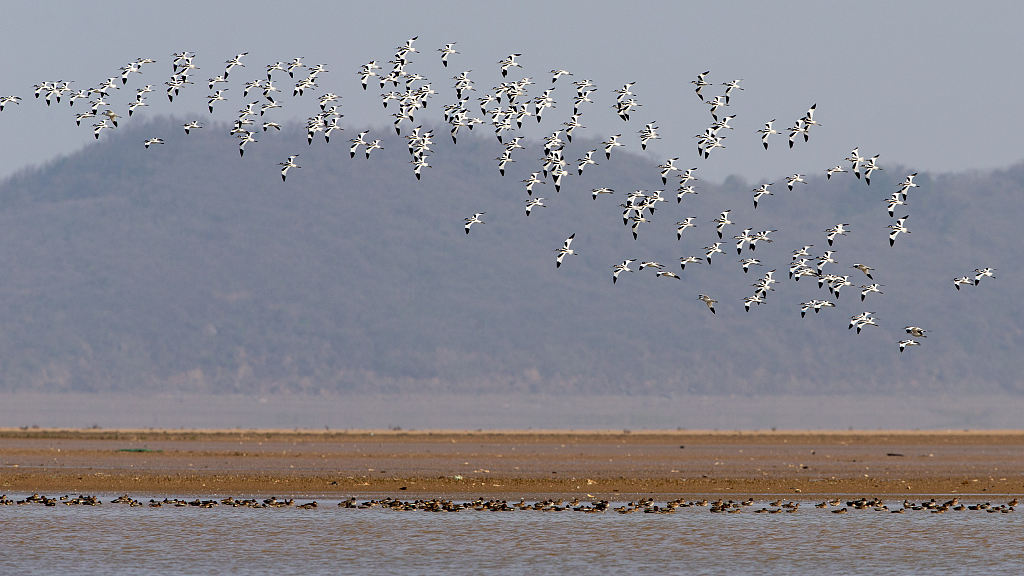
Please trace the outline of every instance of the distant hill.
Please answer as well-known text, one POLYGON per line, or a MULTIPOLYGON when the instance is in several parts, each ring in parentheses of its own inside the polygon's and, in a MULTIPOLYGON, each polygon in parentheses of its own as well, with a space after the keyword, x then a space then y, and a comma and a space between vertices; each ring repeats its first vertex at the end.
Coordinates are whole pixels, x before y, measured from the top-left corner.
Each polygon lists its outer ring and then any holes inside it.
MULTIPOLYGON (((452 143, 442 125, 420 182, 414 178, 404 139, 380 129, 384 150, 349 159, 347 131, 307 146, 301 125, 264 135, 241 156, 224 126, 210 126, 186 137, 176 119, 160 118, 116 130, 75 154, 20 173, 0 183, 0 389, 48 391, 336 392, 505 392, 668 394, 1023 392, 1020 222, 1024 219, 1024 164, 996 172, 918 176, 907 207, 898 207, 911 232, 889 247, 884 199, 911 170, 885 164, 869 186, 845 173, 826 181, 823 167, 789 193, 781 175, 755 211, 751 184, 732 177, 721 185, 696 182, 698 193, 675 203, 675 177, 663 187, 654 161, 619 151, 565 180, 559 194, 549 182, 534 189, 546 202, 526 217, 523 179, 540 167, 540 143, 516 151, 503 178, 495 160, 503 148, 484 126, 452 143), (851 275, 836 308, 800 317, 799 303, 814 298, 834 300, 811 279, 787 280, 790 251, 810 243, 815 255, 828 248, 823 229, 847 222, 852 233, 836 240, 833 273, 851 275), (659 189, 666 198, 635 241, 618 208, 629 191, 659 189), (719 240, 710 220, 728 208, 735 226, 727 226, 723 255, 681 271, 677 260, 719 240), (623 274, 613 286, 611 266, 626 259, 659 261, 683 280, 656 278, 653 270, 623 274), (731 237, 744 228, 779 230, 752 255, 737 256, 731 237), (764 304, 743 312, 742 299, 754 291, 750 284, 772 268, 778 282, 764 304), (995 278, 955 291, 951 278, 988 266, 998 268, 995 278), (858 287, 869 280, 850 265, 869 264, 884 293, 860 302, 858 287), (930 330, 921 345, 900 353, 896 343, 910 323, 930 330), (850 315, 874 311, 881 326, 848 331, 850 315), (554 249, 575 232, 574 255, 556 270, 554 249), (297 152, 299 166, 282 183, 277 163, 297 152), (689 215, 698 223, 677 242, 674 223, 689 215), (737 260, 754 256, 765 264, 744 275, 737 260), (475 212, 487 213, 467 237, 462 220, 475 212), (702 292, 718 300, 715 316, 696 297, 702 292), (616 194, 591 200, 591 188, 613 188, 616 194), (154 135, 167 142, 145 150, 141 141, 154 135)), ((564 153, 571 162, 599 144, 596 140, 573 140, 564 153)), ((681 167, 700 166, 695 156, 678 162, 681 167)))

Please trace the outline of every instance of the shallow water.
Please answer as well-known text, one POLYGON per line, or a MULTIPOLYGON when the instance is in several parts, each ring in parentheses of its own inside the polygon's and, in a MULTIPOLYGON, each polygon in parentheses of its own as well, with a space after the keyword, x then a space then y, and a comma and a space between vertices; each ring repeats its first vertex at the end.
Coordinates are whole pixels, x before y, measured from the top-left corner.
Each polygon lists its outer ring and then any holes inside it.
POLYGON ((768 502, 760 501, 740 514, 711 514, 706 507, 683 508, 672 515, 520 511, 438 513, 338 508, 336 499, 319 499, 320 507, 314 510, 174 507, 152 508, 111 504, 105 495, 102 506, 0 506, 0 572, 4 574, 102 573, 107 574, 202 574, 225 573, 266 574, 613 574, 923 574, 1024 573, 1024 515, 971 511, 931 514, 923 511, 898 514, 860 509, 839 516, 804 503, 797 514, 752 514, 768 502))

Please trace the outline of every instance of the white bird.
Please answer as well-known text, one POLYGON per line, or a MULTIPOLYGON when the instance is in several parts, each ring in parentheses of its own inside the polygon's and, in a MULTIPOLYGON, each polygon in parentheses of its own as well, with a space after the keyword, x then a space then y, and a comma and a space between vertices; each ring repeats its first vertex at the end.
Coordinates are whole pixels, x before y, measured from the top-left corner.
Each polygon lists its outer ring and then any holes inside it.
POLYGON ((830 179, 832 174, 839 173, 844 173, 849 171, 842 168, 842 166, 837 165, 836 167, 830 168, 826 170, 827 175, 827 179, 830 179))
POLYGON ((868 278, 873 280, 872 276, 871 276, 870 272, 874 270, 874 269, 868 266, 858 263, 854 263, 851 267, 859 270, 863 272, 868 278))
POLYGON ((576 252, 569 248, 575 236, 574 232, 570 237, 565 240, 562 247, 555 250, 558 254, 556 261, 556 268, 560 267, 563 259, 565 255, 576 255, 576 252))
POLYGON ((702 259, 698 257, 694 256, 685 256, 679 258, 681 269, 684 270, 687 263, 701 263, 702 259))
MULTIPOLYGON (((775 118, 771 121, 767 122, 764 128, 758 131, 758 133, 762 134, 762 143, 766 151, 769 145, 768 140, 769 136, 773 134, 782 134, 771 126, 775 122, 775 118)), ((792 147, 792 141, 791 144, 792 147)))
POLYGON ((880 284, 875 283, 870 285, 865 286, 861 286, 861 300, 864 301, 867 294, 873 292, 883 294, 880 290, 880 284))
POLYGON ((655 261, 646 261, 640 263, 639 270, 642 271, 645 267, 654 268, 658 270, 662 269, 665 266, 655 261))
POLYGON ((801 317, 803 318, 808 310, 813 309, 817 313, 824 307, 835 307, 835 304, 831 302, 822 300, 812 300, 807 302, 801 303, 801 317))
POLYGON ((95 138, 98 139, 100 133, 103 129, 112 128, 112 126, 107 124, 105 119, 98 123, 93 125, 95 138))
POLYGON ((453 49, 456 42, 445 44, 445 46, 437 50, 441 53, 441 60, 445 68, 448 66, 448 56, 454 54, 461 54, 453 49))
POLYGON ((529 216, 533 207, 538 206, 543 207, 547 207, 542 203, 545 198, 539 197, 535 199, 530 199, 526 201, 526 215, 529 216))
POLYGON ((680 170, 673 164, 679 158, 669 158, 664 164, 657 166, 661 171, 661 176, 663 183, 663 185, 667 183, 667 177, 670 172, 680 170))
POLYGON ((680 280, 682 279, 676 274, 668 271, 660 271, 660 270, 656 273, 656 277, 661 277, 674 278, 680 280))
POLYGON ((279 163, 277 164, 283 167, 281 171, 282 180, 286 182, 286 175, 288 170, 292 168, 301 168, 294 161, 298 154, 289 156, 286 162, 279 163))
POLYGON ((712 222, 717 224, 717 231, 719 238, 723 238, 723 229, 725 225, 736 224, 728 219, 728 215, 731 210, 727 210, 722 212, 720 217, 712 220, 712 222))
POLYGON ((793 175, 786 177, 788 189, 792 191, 794 183, 801 182, 807 184, 807 182, 802 177, 806 175, 798 174, 793 174, 793 175))
POLYGON ((895 192, 890 198, 884 200, 889 205, 887 209, 890 217, 894 217, 894 210, 896 206, 901 205, 908 205, 905 201, 905 196, 902 200, 899 192, 895 192))
POLYGON ((598 165, 598 163, 592 159, 592 155, 597 151, 595 150, 591 150, 585 154, 584 158, 577 160, 578 164, 578 175, 582 175, 585 166, 589 164, 598 165))
POLYGON ((203 127, 200 126, 198 121, 194 120, 183 125, 184 130, 186 134, 189 134, 191 129, 200 129, 203 127))
MULTIPOLYGON (((4 96, 0 98, 0 111, 2 111, 5 105, 11 103, 20 105, 21 98, 17 96, 4 96)), ((71 102, 73 103, 73 99, 71 102)))
POLYGON ((592 195, 595 202, 599 194, 613 194, 615 190, 605 187, 601 187, 603 188, 598 188, 592 189, 592 195))
POLYGON ((617 283, 617 280, 619 273, 624 271, 629 272, 634 272, 630 268, 629 270, 628 265, 636 260, 630 259, 628 260, 624 260, 621 264, 613 265, 613 284, 617 283))
POLYGON ((730 98, 731 93, 734 89, 745 90, 739 86, 739 82, 743 80, 742 79, 738 80, 734 80, 721 84, 726 87, 725 95, 726 103, 728 105, 730 98))
POLYGON ((744 305, 745 311, 749 312, 750 305, 755 303, 759 305, 765 301, 762 296, 756 294, 749 297, 744 298, 744 305))
POLYGON ((144 141, 144 145, 147 150, 151 146, 149 145, 158 144, 164 144, 164 141, 160 138, 151 138, 144 141))
POLYGON ((557 79, 561 76, 572 76, 572 74, 565 70, 558 69, 556 70, 551 70, 549 74, 552 74, 552 83, 555 83, 557 79))
POLYGON ((239 147, 240 157, 244 157, 244 148, 247 143, 253 142, 253 143, 257 142, 252 132, 242 130, 240 133, 235 134, 240 138, 239 147))
POLYGON ((622 146, 626 146, 618 141, 618 138, 620 138, 622 134, 617 134, 609 137, 608 141, 602 143, 605 147, 606 159, 610 159, 611 150, 615 147, 622 146))
POLYGON ((864 178, 866 183, 870 186, 870 179, 872 172, 878 170, 882 170, 882 168, 877 165, 877 160, 880 155, 876 155, 872 157, 867 159, 867 163, 865 167, 864 178))
POLYGON ((656 130, 659 128, 655 126, 653 122, 647 124, 639 131, 642 149, 646 151, 646 146, 649 141, 655 139, 661 139, 656 130))
POLYGON ((234 67, 246 67, 241 62, 241 58, 247 55, 248 51, 235 56, 231 59, 225 62, 226 66, 225 71, 223 76, 226 81, 230 72, 234 67))
POLYGON ((752 265, 763 266, 763 264, 757 259, 749 258, 751 259, 746 259, 740 260, 744 273, 748 273, 748 268, 752 265))
POLYGON ((683 197, 688 194, 699 194, 695 190, 694 186, 689 185, 685 186, 680 186, 677 191, 677 204, 681 202, 683 197))
POLYGON ((498 63, 501 68, 501 72, 503 77, 507 77, 508 68, 513 67, 522 67, 519 63, 515 62, 515 58, 521 56, 521 54, 511 54, 506 58, 498 62, 498 63))
POLYGON ((474 224, 483 224, 484 222, 478 218, 486 213, 474 213, 472 217, 464 219, 465 223, 465 231, 468 236, 471 226, 474 224))
POLYGON ((810 258, 811 256, 808 249, 814 246, 812 245, 806 245, 799 249, 792 252, 792 258, 796 259, 800 257, 805 257, 810 258))
POLYGON ((701 294, 698 297, 698 299, 704 302, 712 313, 715 314, 714 304, 718 302, 707 295, 701 294))
POLYGON ((991 268, 987 268, 983 269, 975 269, 976 276, 974 282, 976 287, 980 282, 981 278, 987 276, 995 279, 993 272, 997 269, 991 268))
MULTIPOLYGON (((816 109, 816 103, 809 108, 804 117, 799 120, 808 127, 814 125, 820 126, 822 125, 813 119, 813 115, 816 109)), ((807 139, 807 135, 805 132, 805 142, 807 139)))
POLYGON ((701 88, 712 85, 705 80, 706 75, 710 73, 710 71, 706 71, 697 75, 697 79, 690 82, 696 86, 696 93, 703 102, 703 96, 701 93, 701 88))
POLYGON ((907 340, 902 340, 898 342, 900 349, 901 354, 907 346, 918 346, 921 344, 914 340, 910 339, 905 339, 907 340))
POLYGON ((383 149, 380 139, 377 139, 365 144, 365 156, 368 160, 373 149, 383 149))
POLYGON ((897 184, 900 189, 897 193, 902 195, 904 200, 906 200, 907 194, 910 188, 921 186, 913 182, 913 178, 917 175, 916 171, 915 173, 908 175, 905 180, 901 183, 897 184))
POLYGON ((895 239, 899 233, 911 233, 904 225, 905 221, 910 216, 908 215, 901 218, 897 220, 897 224, 888 226, 892 231, 889 236, 890 246, 894 246, 895 239))
POLYGON ((832 247, 834 239, 836 235, 846 235, 850 231, 844 228, 850 224, 838 224, 834 227, 826 230, 828 244, 832 247))
POLYGON ((925 334, 928 330, 915 326, 905 326, 905 332, 915 337, 926 337, 925 334))
POLYGON ((869 326, 878 326, 876 319, 872 317, 866 316, 856 321, 851 321, 851 325, 855 328, 858 335, 864 327, 869 326))
POLYGON ((960 285, 969 285, 973 284, 973 280, 968 276, 964 276, 953 279, 954 285, 957 290, 960 290, 960 285))
POLYGON ((724 251, 720 249, 721 242, 715 242, 712 246, 703 248, 706 252, 706 258, 710 266, 712 263, 712 255, 716 253, 720 253, 724 254, 724 251))
POLYGON ((696 227, 696 224, 693 223, 696 217, 694 216, 685 218, 682 222, 676 222, 677 228, 677 241, 681 240, 681 236, 684 230, 689 227, 696 227))
POLYGON ((218 90, 212 95, 208 96, 208 107, 210 112, 213 113, 214 102, 219 101, 226 101, 227 99, 223 96, 223 92, 227 90, 227 88, 218 90))
POLYGON ((763 184, 757 188, 753 190, 754 194, 753 199, 754 208, 756 209, 760 198, 765 195, 774 195, 768 190, 768 186, 774 185, 772 182, 767 184, 763 184))

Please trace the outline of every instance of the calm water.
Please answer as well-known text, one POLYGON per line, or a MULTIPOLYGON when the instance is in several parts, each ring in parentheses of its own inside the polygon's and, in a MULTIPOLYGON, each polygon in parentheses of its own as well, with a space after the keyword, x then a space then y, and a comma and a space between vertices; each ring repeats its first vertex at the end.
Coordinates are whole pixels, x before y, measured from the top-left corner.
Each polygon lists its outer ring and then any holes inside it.
POLYGON ((318 499, 322 507, 312 510, 284 509, 136 507, 109 504, 110 496, 103 496, 103 506, 0 506, 0 574, 531 574, 1024 574, 1024 512, 1005 514, 966 512, 892 514, 865 510, 839 515, 815 509, 806 501, 797 514, 752 514, 764 501, 740 514, 712 514, 704 507, 685 508, 667 515, 523 511, 439 513, 337 508, 337 498, 318 499))

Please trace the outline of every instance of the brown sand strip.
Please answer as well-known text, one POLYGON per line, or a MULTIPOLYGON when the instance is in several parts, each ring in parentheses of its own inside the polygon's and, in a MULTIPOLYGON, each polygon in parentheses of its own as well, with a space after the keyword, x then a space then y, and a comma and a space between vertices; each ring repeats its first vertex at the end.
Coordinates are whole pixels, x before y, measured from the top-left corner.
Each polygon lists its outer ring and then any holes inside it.
POLYGON ((408 494, 410 498, 453 495, 500 497, 579 493, 606 497, 625 494, 746 496, 768 494, 813 498, 819 495, 896 496, 930 494, 1021 495, 1024 491, 1024 431, 874 432, 604 432, 294 431, 22 430, 0 429, 0 493, 84 493, 107 492, 168 495, 253 494, 345 496, 351 494, 408 494))

